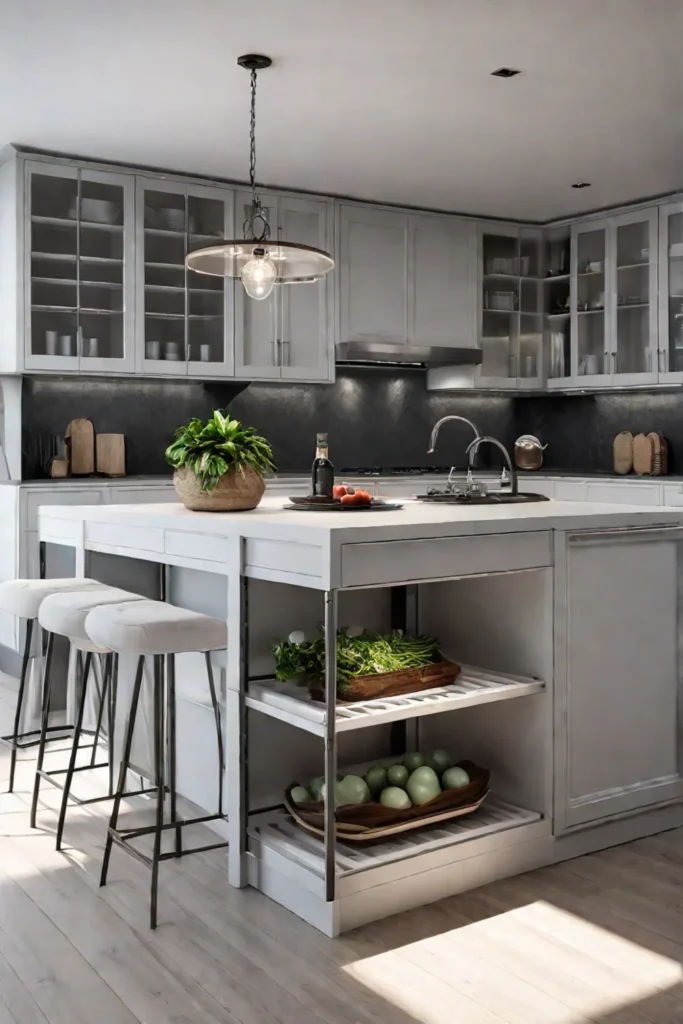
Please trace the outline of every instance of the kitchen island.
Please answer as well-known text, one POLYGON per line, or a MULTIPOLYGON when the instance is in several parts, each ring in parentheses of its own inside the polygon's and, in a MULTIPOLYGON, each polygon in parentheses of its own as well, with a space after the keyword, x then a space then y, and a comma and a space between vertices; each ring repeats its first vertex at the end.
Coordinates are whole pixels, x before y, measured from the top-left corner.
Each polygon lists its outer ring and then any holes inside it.
MULTIPOLYGON (((256 887, 330 935, 501 877, 683 824, 680 679, 682 511, 555 501, 493 508, 429 505, 408 501, 398 512, 285 512, 282 497, 267 497, 256 511, 230 514, 193 513, 176 504, 40 508, 40 541, 75 548, 77 572, 146 592, 157 578, 166 600, 227 618, 230 630, 223 691, 227 758, 225 773, 231 883, 256 887), (326 816, 324 841, 298 829, 281 804, 287 784, 397 755, 405 749, 444 749, 492 770, 492 792, 477 813, 367 847, 335 842, 333 815, 326 816), (328 636, 351 624, 379 630, 400 627, 437 636, 444 654, 464 667, 453 686, 406 697, 335 706, 335 686, 328 686, 326 704, 312 702, 304 690, 274 683, 271 643, 295 630, 315 631, 323 622, 328 636)), ((201 806, 213 807, 210 712, 196 694, 195 663, 190 655, 177 669, 189 696, 178 715, 179 789, 201 806)), ((335 646, 327 645, 326 676, 336 681, 335 646)))

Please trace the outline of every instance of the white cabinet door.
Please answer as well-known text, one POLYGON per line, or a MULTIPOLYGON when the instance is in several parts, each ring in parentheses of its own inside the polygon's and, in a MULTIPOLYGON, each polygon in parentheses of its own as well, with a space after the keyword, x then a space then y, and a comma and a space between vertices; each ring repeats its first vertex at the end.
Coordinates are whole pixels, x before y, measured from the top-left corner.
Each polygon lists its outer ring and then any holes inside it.
POLYGON ((610 230, 613 236, 612 251, 614 258, 609 267, 607 293, 610 304, 612 367, 613 384, 621 386, 656 383, 658 378, 657 236, 658 226, 658 212, 656 206, 651 209, 615 217, 610 219, 610 230))
MULTIPOLYGON (((282 379, 311 380, 329 380, 333 378, 334 356, 332 317, 334 284, 333 271, 318 282, 279 286, 276 290, 281 307, 279 346, 280 375, 282 379)), ((282 196, 278 200, 278 237, 329 251, 332 247, 332 203, 282 196)))
POLYGON ((618 530, 592 531, 568 536, 566 546, 559 540, 556 558, 560 586, 556 586, 555 727, 556 784, 555 789, 555 831, 559 831, 683 797, 680 739, 681 710, 678 638, 680 626, 681 529, 654 528, 628 533, 618 530))
POLYGON ((671 383, 683 383, 683 203, 677 202, 659 207, 659 324, 658 363, 660 381, 671 383))
POLYGON ((571 341, 572 383, 595 387, 608 386, 611 382, 614 357, 612 352, 610 315, 611 307, 607 295, 608 284, 611 279, 609 269, 612 258, 609 222, 605 219, 573 224, 571 234, 571 341))
POLYGON ((406 343, 408 339, 408 279, 409 217, 404 213, 374 209, 369 207, 344 204, 340 210, 340 254, 339 277, 341 332, 341 341, 371 341, 389 343, 406 343))
POLYGON ((188 252, 215 244, 233 233, 234 192, 227 188, 196 185, 139 176, 137 180, 136 217, 137 278, 136 285, 138 369, 146 374, 168 376, 233 377, 233 339, 232 282, 186 270, 185 259, 188 252))
POLYGON ((25 367, 32 370, 129 373, 135 369, 134 342, 134 176, 126 174, 95 171, 84 167, 29 161, 23 166, 27 217, 24 252, 25 332, 25 367))
POLYGON ((412 314, 410 318, 410 342, 422 346, 462 347, 477 348, 477 227, 475 222, 442 217, 411 216, 409 224, 410 236, 410 255, 409 278, 412 283, 412 314))

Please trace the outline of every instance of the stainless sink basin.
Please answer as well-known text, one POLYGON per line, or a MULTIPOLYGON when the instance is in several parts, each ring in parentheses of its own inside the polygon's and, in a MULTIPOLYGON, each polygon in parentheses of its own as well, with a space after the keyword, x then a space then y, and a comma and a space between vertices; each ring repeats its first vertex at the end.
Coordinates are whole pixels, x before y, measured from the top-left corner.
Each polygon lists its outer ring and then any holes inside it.
POLYGON ((435 503, 462 505, 496 505, 519 504, 547 501, 547 496, 529 492, 521 492, 515 495, 508 493, 491 493, 484 495, 463 495, 439 494, 417 495, 417 500, 435 503))

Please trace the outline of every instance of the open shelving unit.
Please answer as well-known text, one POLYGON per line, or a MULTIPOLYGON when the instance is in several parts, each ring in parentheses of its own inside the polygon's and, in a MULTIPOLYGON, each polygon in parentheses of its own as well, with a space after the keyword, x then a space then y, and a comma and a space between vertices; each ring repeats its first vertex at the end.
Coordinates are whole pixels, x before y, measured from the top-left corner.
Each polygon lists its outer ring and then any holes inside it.
MULTIPOLYGON (((261 745, 265 737, 287 767, 285 780, 270 765, 252 764, 244 800, 249 883, 331 936, 409 906, 417 906, 469 887, 471 875, 500 859, 502 874, 508 863, 524 863, 524 857, 541 855, 552 834, 547 738, 552 710, 544 674, 552 672, 537 619, 538 636, 520 649, 517 630, 527 627, 530 606, 538 610, 543 623, 548 615, 548 575, 543 571, 510 575, 505 581, 486 578, 461 579, 416 589, 413 610, 404 628, 439 636, 444 656, 456 660, 462 669, 454 683, 398 696, 351 702, 338 698, 336 685, 325 687, 328 697, 313 701, 306 687, 249 672, 249 655, 243 670, 248 681, 243 697, 248 730, 257 729, 261 745), (333 808, 326 808, 322 836, 311 835, 296 822, 282 801, 282 785, 296 780, 303 784, 317 774, 331 780, 339 770, 361 775, 373 764, 399 762, 406 750, 427 751, 443 747, 457 760, 467 758, 491 770, 491 790, 478 810, 451 820, 425 824, 369 844, 355 844, 337 836, 333 808), (511 664, 511 671, 475 666, 474 658, 492 658, 495 665, 511 664), (506 609, 506 628, 490 643, 500 612, 500 600, 506 609), (474 630, 469 608, 478 622, 474 630)), ((343 622, 369 621, 368 628, 386 629, 387 597, 381 589, 356 593, 332 592, 326 595, 324 635, 337 635, 337 597, 344 597, 343 622)), ((297 628, 315 631, 317 601, 297 608, 297 628)), ((336 680, 336 653, 326 650, 326 678, 336 680)), ((268 663, 260 652, 253 668, 263 671, 268 663)), ((256 608, 272 600, 260 591, 256 608)), ((262 628, 254 625, 260 651, 262 628)), ((263 582, 269 593, 280 584, 263 582)))

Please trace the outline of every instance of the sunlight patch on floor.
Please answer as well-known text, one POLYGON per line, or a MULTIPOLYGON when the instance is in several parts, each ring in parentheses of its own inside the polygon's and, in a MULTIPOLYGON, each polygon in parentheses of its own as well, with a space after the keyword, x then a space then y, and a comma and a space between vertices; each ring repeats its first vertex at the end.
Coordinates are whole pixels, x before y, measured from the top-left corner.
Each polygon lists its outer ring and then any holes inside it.
POLYGON ((680 984, 683 974, 681 964, 545 901, 539 901, 441 933, 435 924, 435 934, 353 962, 342 968, 348 975, 422 1024, 462 1024, 489 1019, 486 1010, 507 1019, 511 1009, 531 1024, 578 1024, 588 1019, 599 1020, 680 984))

